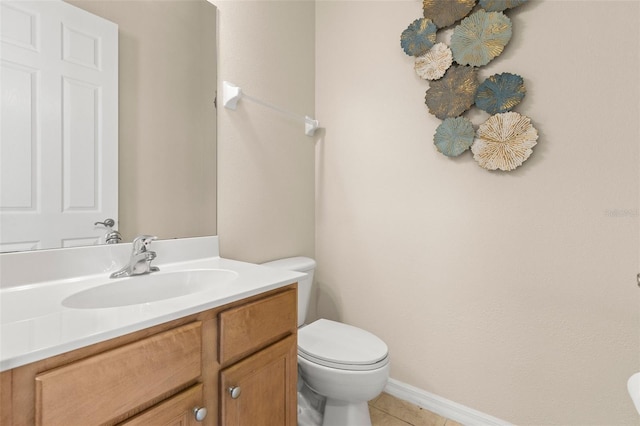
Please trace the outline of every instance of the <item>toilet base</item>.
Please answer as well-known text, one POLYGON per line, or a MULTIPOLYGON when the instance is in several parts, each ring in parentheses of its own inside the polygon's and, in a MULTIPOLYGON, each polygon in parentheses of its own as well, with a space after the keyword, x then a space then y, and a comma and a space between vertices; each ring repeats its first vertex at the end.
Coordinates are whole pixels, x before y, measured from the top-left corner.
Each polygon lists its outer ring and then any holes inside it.
POLYGON ((369 411, 368 404, 365 400, 364 402, 351 403, 344 401, 327 398, 325 406, 323 421, 323 426, 372 426, 369 411))

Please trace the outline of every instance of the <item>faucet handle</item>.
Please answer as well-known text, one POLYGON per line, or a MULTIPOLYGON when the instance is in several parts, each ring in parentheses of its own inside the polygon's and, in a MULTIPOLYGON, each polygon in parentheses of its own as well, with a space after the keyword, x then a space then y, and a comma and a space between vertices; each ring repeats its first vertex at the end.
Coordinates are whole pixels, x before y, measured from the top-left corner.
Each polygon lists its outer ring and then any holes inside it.
POLYGON ((148 248, 152 241, 156 240, 157 238, 156 236, 146 235, 142 235, 137 237, 133 240, 133 248, 134 252, 146 252, 148 248))

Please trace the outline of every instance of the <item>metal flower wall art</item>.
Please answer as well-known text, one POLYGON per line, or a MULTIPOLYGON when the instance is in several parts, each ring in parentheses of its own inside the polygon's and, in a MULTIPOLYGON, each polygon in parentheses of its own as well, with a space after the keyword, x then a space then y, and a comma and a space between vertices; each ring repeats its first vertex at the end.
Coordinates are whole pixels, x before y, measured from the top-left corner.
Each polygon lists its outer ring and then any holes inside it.
POLYGON ((538 137, 537 130, 530 124, 530 119, 515 112, 497 113, 480 126, 476 134, 476 139, 471 148, 474 158, 480 166, 489 170, 497 170, 510 171, 521 165, 532 154, 532 148, 536 145, 538 137))
POLYGON ((472 124, 466 117, 458 117, 454 118, 446 118, 443 122, 437 129, 434 138, 434 142, 438 150, 445 155, 451 157, 458 156, 471 147, 474 140, 474 136, 475 132, 472 124))
POLYGON ((468 110, 474 103, 475 96, 479 85, 476 75, 477 71, 475 68, 466 66, 452 66, 445 74, 443 78, 432 82, 429 89, 426 91, 425 102, 428 107, 430 112, 438 118, 444 120, 445 118, 456 117, 468 110))
POLYGON ((479 2, 481 7, 488 12, 498 12, 513 8, 522 4, 528 0, 480 0, 479 2))
POLYGON ((401 47, 407 55, 415 57, 414 71, 422 79, 428 81, 429 86, 425 94, 425 102, 428 112, 443 121, 436 130, 433 140, 436 150, 448 157, 457 157, 470 150, 478 165, 488 170, 510 171, 520 166, 533 153, 532 148, 537 144, 538 134, 528 117, 513 111, 522 101, 526 93, 524 79, 519 75, 507 72, 492 75, 479 82, 482 67, 499 57, 507 47, 512 35, 512 20, 506 15, 510 10, 525 3, 528 0, 423 0, 423 17, 415 20, 401 34, 401 47), (475 129, 471 120, 464 116, 474 106, 491 116, 475 129), (438 39, 438 31, 451 26, 450 45, 438 39))
POLYGON ((512 110, 524 98, 526 91, 523 79, 521 76, 509 73, 503 73, 488 77, 479 87, 475 97, 475 103, 477 107, 491 114, 503 113, 512 110))
POLYGON ((504 48, 510 40, 512 33, 512 27, 510 19, 501 12, 486 12, 483 10, 479 10, 463 20, 459 25, 455 27, 451 39, 451 48, 455 61, 462 65, 470 65, 478 67, 486 65, 494 58, 501 54, 504 48))
POLYGON ((415 64, 416 73, 422 78, 428 80, 436 80, 443 77, 448 68, 452 65, 453 59, 452 53, 449 47, 444 43, 436 43, 427 53, 417 58, 415 64))
POLYGON ((440 28, 448 27, 449 26, 468 15, 470 11, 474 8, 477 0, 423 0, 423 7, 424 17, 430 19, 440 28))
POLYGON ((437 28, 431 20, 423 18, 421 19, 417 19, 409 25, 409 27, 401 34, 401 45, 406 54, 412 56, 420 56, 426 53, 436 43, 436 34, 437 28))

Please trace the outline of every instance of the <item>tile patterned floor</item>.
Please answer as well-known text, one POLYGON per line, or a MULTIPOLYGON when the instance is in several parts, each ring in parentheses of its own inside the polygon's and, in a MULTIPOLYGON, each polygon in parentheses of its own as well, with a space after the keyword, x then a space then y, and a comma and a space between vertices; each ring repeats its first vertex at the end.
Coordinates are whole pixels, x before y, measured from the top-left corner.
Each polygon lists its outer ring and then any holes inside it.
POLYGON ((373 426, 463 426, 459 423, 448 419, 422 408, 396 398, 383 392, 379 397, 369 402, 369 409, 373 426))

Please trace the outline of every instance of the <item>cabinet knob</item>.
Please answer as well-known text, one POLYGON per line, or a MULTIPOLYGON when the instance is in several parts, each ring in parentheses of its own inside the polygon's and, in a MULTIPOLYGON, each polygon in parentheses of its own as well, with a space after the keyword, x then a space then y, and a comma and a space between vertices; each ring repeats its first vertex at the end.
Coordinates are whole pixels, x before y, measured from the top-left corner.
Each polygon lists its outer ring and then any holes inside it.
POLYGON ((228 391, 232 399, 236 399, 240 397, 241 393, 241 388, 238 386, 228 387, 228 391))
POLYGON ((204 420, 207 415, 207 409, 204 407, 194 407, 193 412, 196 421, 201 422, 204 420))

